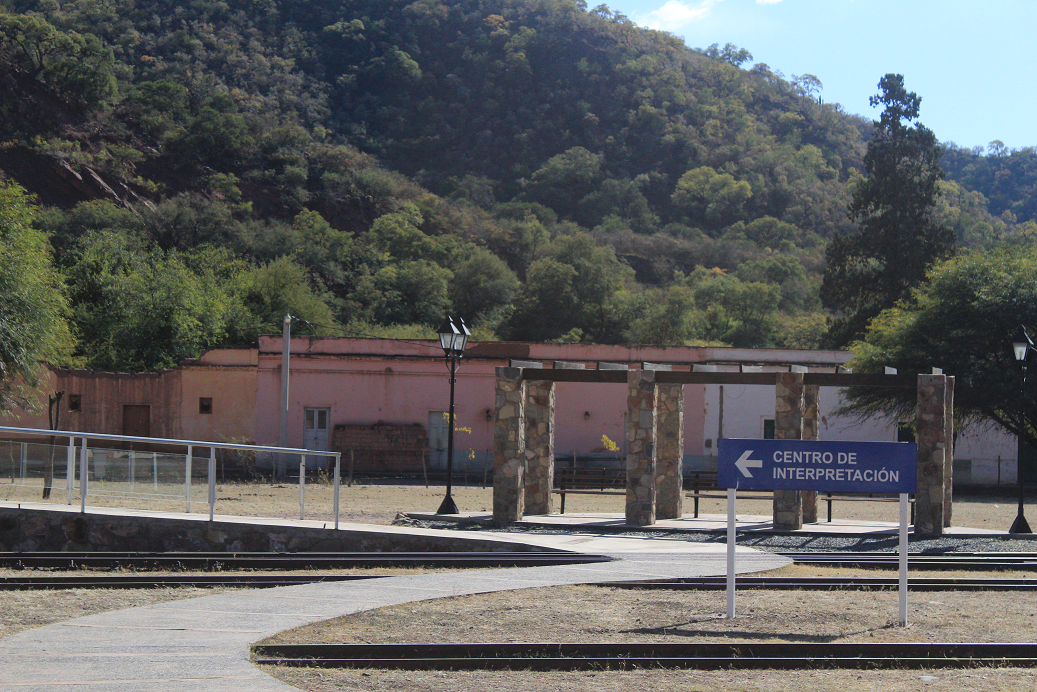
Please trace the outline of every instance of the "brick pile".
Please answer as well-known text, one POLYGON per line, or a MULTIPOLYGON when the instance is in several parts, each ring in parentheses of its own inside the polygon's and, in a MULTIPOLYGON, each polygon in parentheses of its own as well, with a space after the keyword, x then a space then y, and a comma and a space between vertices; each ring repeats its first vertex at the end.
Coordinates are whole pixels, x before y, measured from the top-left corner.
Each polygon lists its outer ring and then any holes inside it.
POLYGON ((427 458, 429 447, 428 434, 421 424, 396 425, 379 423, 378 424, 358 425, 338 424, 333 427, 331 450, 343 453, 343 469, 348 468, 351 451, 353 454, 354 472, 409 473, 421 472, 423 468, 423 458, 427 458))

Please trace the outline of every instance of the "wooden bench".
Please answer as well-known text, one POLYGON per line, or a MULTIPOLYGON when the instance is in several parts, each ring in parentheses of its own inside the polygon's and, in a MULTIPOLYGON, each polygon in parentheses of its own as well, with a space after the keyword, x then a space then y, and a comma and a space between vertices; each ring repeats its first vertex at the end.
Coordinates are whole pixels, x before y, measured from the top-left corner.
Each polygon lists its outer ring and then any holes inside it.
MULTIPOLYGON (((718 479, 718 472, 708 471, 689 473, 685 478, 684 487, 687 492, 686 496, 694 499, 694 517, 699 518, 699 498, 726 499, 726 492, 719 492, 718 479)), ((818 500, 827 502, 827 522, 832 523, 832 508, 833 502, 899 502, 899 496, 895 495, 871 494, 861 494, 857 495, 826 493, 818 492, 818 500)), ((774 491, 750 491, 740 490, 735 497, 742 499, 762 499, 758 493, 770 493, 774 491)), ((914 523, 914 497, 910 501, 911 513, 910 522, 914 523)))
MULTIPOLYGON (((560 513, 565 514, 565 494, 601 494, 626 495, 626 469, 616 468, 581 468, 569 466, 555 468, 554 487, 552 492, 560 496, 560 513)), ((727 492, 718 486, 718 473, 714 471, 697 471, 686 474, 683 483, 684 496, 693 499, 693 518, 699 518, 699 499, 727 499, 727 492)), ((899 496, 874 494, 860 495, 818 493, 818 500, 827 503, 827 522, 832 523, 832 502, 899 502, 899 496)), ((774 491, 768 490, 739 490, 736 494, 736 499, 768 499, 774 491)), ((914 497, 910 499, 911 506, 911 522, 914 523, 914 497)))
POLYGON ((565 499, 567 493, 578 494, 605 494, 626 495, 626 469, 618 468, 594 468, 560 467, 555 469, 554 484, 553 492, 560 495, 560 513, 565 513, 565 499))
MULTIPOLYGON (((832 523, 832 504, 834 501, 845 502, 859 502, 863 501, 872 502, 899 502, 899 495, 869 494, 849 495, 845 494, 821 493, 819 491, 817 500, 827 502, 827 522, 832 523)), ((915 499, 913 496, 909 498, 910 514, 910 523, 913 524, 915 517, 915 499)))
MULTIPOLYGON (((567 493, 578 494, 607 494, 622 495, 626 493, 626 470, 619 468, 581 468, 569 466, 556 468, 553 492, 560 495, 560 513, 565 513, 565 497, 567 493)), ((686 496, 694 499, 694 517, 699 518, 699 498, 709 498, 726 499, 726 493, 719 492, 717 472, 690 472, 683 480, 683 490, 688 491, 686 496)), ((770 493, 771 491, 751 491, 739 491, 737 496, 741 499, 760 499, 760 493, 770 493)))
MULTIPOLYGON (((693 518, 699 518, 699 499, 727 499, 726 491, 718 487, 718 471, 696 471, 686 474, 684 481, 684 490, 687 491, 685 496, 693 499, 693 518)), ((767 499, 760 494, 769 494, 773 491, 753 490, 739 490, 736 494, 737 499, 767 499)))

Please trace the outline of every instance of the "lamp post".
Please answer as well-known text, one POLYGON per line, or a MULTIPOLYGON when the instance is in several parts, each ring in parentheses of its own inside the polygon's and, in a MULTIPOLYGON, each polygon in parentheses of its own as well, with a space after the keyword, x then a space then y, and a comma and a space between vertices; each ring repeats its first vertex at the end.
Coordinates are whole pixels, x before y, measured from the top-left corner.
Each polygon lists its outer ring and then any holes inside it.
POLYGON ((454 398, 457 368, 465 350, 470 334, 462 319, 458 319, 456 324, 449 316, 445 323, 438 331, 441 343, 450 373, 450 399, 448 419, 447 468, 446 495, 436 514, 458 514, 458 509, 452 497, 452 476, 455 411, 454 398))
MULTIPOLYGON (((1027 371, 1027 360, 1035 345, 1028 335, 1024 327, 1020 326, 1018 334, 1013 338, 1012 345, 1014 357, 1021 367, 1020 406, 1024 405, 1025 399, 1025 387, 1027 371)), ((1009 531, 1010 534, 1021 533, 1032 533, 1024 514, 1024 489, 1022 477, 1022 432, 1018 434, 1019 441, 1018 446, 1019 452, 1017 456, 1017 479, 1019 490, 1018 513, 1009 531)), ((1025 415, 1020 411, 1020 431, 1025 423, 1025 415)))

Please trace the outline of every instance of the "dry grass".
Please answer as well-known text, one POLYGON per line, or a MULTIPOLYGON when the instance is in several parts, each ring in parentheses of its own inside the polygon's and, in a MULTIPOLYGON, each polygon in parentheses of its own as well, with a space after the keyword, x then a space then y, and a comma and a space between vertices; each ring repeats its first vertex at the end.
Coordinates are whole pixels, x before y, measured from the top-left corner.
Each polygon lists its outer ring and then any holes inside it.
MULTIPOLYGON (((344 522, 376 524, 390 524, 398 512, 415 511, 435 512, 444 497, 444 488, 440 486, 364 484, 355 483, 351 488, 343 484, 340 490, 340 519, 344 522)), ((216 513, 237 516, 256 516, 295 519, 300 518, 299 484, 239 483, 224 483, 216 486, 216 513)), ((187 510, 183 485, 159 485, 157 489, 148 484, 136 484, 137 496, 130 496, 129 484, 92 482, 88 486, 88 506, 183 512, 187 510), (145 492, 160 498, 143 496, 145 492)), ((333 486, 318 482, 305 485, 305 518, 320 521, 333 521, 333 486)), ((453 488, 453 495, 462 511, 492 511, 492 488, 462 487, 453 488)), ((0 482, 0 500, 15 502, 41 502, 41 485, 31 483, 26 485, 0 482)), ((207 488, 202 484, 192 487, 191 513, 208 514, 207 488)), ((53 492, 48 502, 55 504, 66 504, 68 495, 62 488, 53 492)), ((72 503, 79 505, 78 495, 72 503)))
POLYGON ((660 692, 957 692, 964 690, 983 692, 1031 692, 1037 688, 1037 674, 1028 669, 996 668, 953 670, 860 671, 850 670, 775 671, 771 670, 722 671, 653 670, 586 672, 509 672, 487 671, 453 672, 326 670, 281 668, 271 672, 283 682, 309 692, 495 692, 617 692, 630 690, 660 692))
MULTIPOLYGON (((740 592, 738 619, 723 620, 723 592, 645 593, 587 587, 561 587, 423 602, 379 610, 279 635, 288 638, 325 636, 334 641, 402 641, 468 641, 658 641, 684 641, 752 638, 766 640, 814 638, 827 641, 1033 641, 1037 597, 1029 594, 921 593, 912 595, 908 629, 890 626, 896 615, 895 593, 835 592, 740 592)), ((1009 692, 1037 689, 1037 678, 1032 671, 1007 668, 947 671, 736 671, 714 672, 648 670, 592 673, 343 671, 280 669, 272 672, 285 681, 309 691, 374 690, 484 692, 604 691, 648 688, 660 692, 720 690, 800 692, 818 690, 876 692, 974 690, 1009 692)), ((4 592, 0 637, 30 627, 103 611, 215 593, 212 589, 181 588, 152 590, 80 590, 64 592, 4 592)), ((435 511, 443 497, 443 487, 358 484, 341 490, 342 521, 387 524, 401 511, 435 511)), ((298 517, 298 485, 219 484, 216 512, 246 516, 298 517)), ((954 525, 1006 530, 1016 515, 1014 497, 957 497, 954 507, 954 525)), ((896 522, 896 503, 835 503, 834 518, 896 522)), ((567 499, 567 511, 623 513, 622 496, 570 495, 567 499)), ((306 487, 307 518, 328 520, 331 516, 331 487, 313 483, 306 487)), ((491 511, 493 490, 460 486, 452 493, 462 511, 491 511)), ((184 503, 91 496, 91 504, 183 511, 184 503)), ((0 484, 0 499, 38 501, 39 489, 0 484)), ((739 501, 738 514, 770 515, 770 501, 739 501)), ((206 512, 204 486, 193 488, 193 512, 206 512)), ((702 500, 701 513, 724 514, 723 500, 702 500)), ((162 493, 183 493, 182 487, 171 486, 162 493)), ((90 488, 110 492, 112 485, 90 488)))
MULTIPOLYGON (((61 622, 97 613, 217 594, 236 587, 184 587, 116 589, 20 590, 7 590, 0 592, 3 606, 0 610, 0 638, 28 629, 56 622, 61 622)), ((367 576, 397 576, 452 571, 447 569, 417 567, 413 568, 350 568, 330 570, 307 570, 305 574, 314 576, 355 574, 367 576)), ((68 571, 40 569, 21 570, 0 568, 0 577, 58 576, 68 571)), ((220 570, 222 576, 245 575, 284 575, 284 571, 262 570, 220 570)), ((191 573, 183 570, 150 570, 130 573, 156 576, 172 574, 181 575, 191 573)), ((102 576, 110 570, 81 569, 74 572, 76 576, 95 574, 102 576)), ((128 573, 119 568, 118 573, 128 573)))
MULTIPOLYGON (((738 594, 738 618, 726 620, 724 591, 638 591, 587 586, 570 586, 450 598, 388 607, 281 633, 269 642, 416 643, 553 641, 557 642, 656 642, 779 641, 858 642, 1029 641, 1033 639, 1037 594, 1001 594, 958 592, 917 593, 911 596, 908 628, 896 627, 897 593, 885 592, 805 591, 743 591, 738 594)), ((374 690, 536 692, 647 689, 663 692, 698 690, 794 691, 815 690, 886 692, 905 690, 1033 690, 1037 685, 1037 673, 1027 669, 991 668, 967 670, 897 671, 818 670, 814 671, 679 671, 657 670, 583 672, 477 671, 453 672, 331 670, 267 668, 269 673, 308 692, 339 690, 374 690)), ((774 572, 788 576, 877 576, 875 572, 820 569, 796 566, 774 572)))
MULTIPOLYGON (((390 524, 398 512, 435 512, 444 496, 443 486, 375 484, 357 482, 351 488, 343 484, 340 493, 340 517, 343 522, 390 524)), ((216 514, 298 518, 300 513, 298 484, 227 483, 217 485, 216 514)), ((1001 496, 963 496, 956 498, 953 507, 953 525, 1007 531, 1017 514, 1016 498, 1009 493, 1001 496)), ((128 490, 128 483, 94 483, 89 486, 89 506, 119 507, 184 512, 186 508, 183 486, 160 485, 157 492, 171 499, 153 499, 116 495, 128 490)), ((833 519, 870 520, 895 523, 900 521, 896 502, 837 502, 833 503, 833 519)), ((569 494, 566 499, 567 513, 624 513, 624 497, 616 495, 592 494, 569 494)), ((305 486, 305 518, 324 521, 333 520, 333 490, 329 483, 310 483, 305 486)), ((461 483, 452 490, 454 498, 461 512, 492 512, 492 488, 483 488, 473 480, 471 488, 461 483)), ((12 484, 0 482, 0 500, 41 502, 39 487, 12 484)), ((738 500, 738 515, 770 516, 772 509, 770 499, 738 500)), ((207 491, 203 484, 192 487, 192 513, 208 513, 207 491)), ((700 514, 726 515, 726 501, 720 499, 701 499, 700 514)), ((51 503, 67 502, 63 489, 52 494, 51 503)), ((827 504, 819 501, 818 514, 822 523, 827 519, 827 504)), ((139 492, 155 490, 148 484, 136 484, 139 492)), ((686 516, 692 513, 691 499, 685 498, 686 516)))

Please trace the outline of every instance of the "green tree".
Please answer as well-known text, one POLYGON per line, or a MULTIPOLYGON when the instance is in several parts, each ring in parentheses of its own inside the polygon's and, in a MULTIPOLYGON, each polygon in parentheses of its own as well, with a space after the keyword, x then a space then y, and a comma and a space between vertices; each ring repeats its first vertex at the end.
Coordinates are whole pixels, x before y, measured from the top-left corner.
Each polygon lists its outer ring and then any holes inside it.
POLYGON ((128 93, 123 103, 130 110, 144 132, 157 137, 164 135, 169 129, 186 118, 189 108, 189 93, 186 87, 169 79, 138 82, 128 93))
MULTIPOLYGON (((0 8, 0 64, 17 85, 15 93, 28 91, 35 85, 43 86, 70 105, 81 108, 98 106, 115 95, 116 82, 112 72, 114 57, 111 49, 104 46, 96 35, 60 31, 39 16, 8 14, 0 8)), ((0 87, 7 86, 7 79, 0 81, 0 87)))
POLYGON ((672 196, 674 206, 686 212, 693 221, 706 224, 711 227, 717 227, 731 223, 741 216, 745 204, 752 196, 751 186, 746 181, 739 181, 727 173, 719 173, 706 165, 686 172, 680 179, 672 196))
POLYGON ((118 206, 110 200, 95 200, 80 203, 71 209, 65 210, 55 207, 40 209, 36 223, 49 238, 57 257, 63 257, 66 249, 73 245, 77 239, 90 231, 99 231, 110 230, 122 232, 129 236, 141 237, 144 231, 144 225, 140 217, 124 207, 118 206))
POLYGON ((236 273, 229 284, 229 290, 236 300, 232 305, 234 312, 229 316, 228 335, 230 342, 240 345, 253 345, 260 334, 280 334, 283 316, 288 313, 302 322, 293 326, 293 333, 326 335, 338 333, 339 329, 330 308, 313 289, 307 279, 306 270, 291 258, 282 257, 263 265, 251 267, 236 273))
POLYGON ((405 203, 401 211, 383 215, 373 222, 371 229, 364 238, 365 242, 373 248, 401 261, 411 261, 421 259, 435 259, 442 251, 441 244, 437 238, 426 235, 419 226, 423 223, 423 217, 417 206, 411 203, 405 203))
POLYGON ((735 272, 735 276, 745 282, 756 282, 771 283, 779 286, 781 294, 780 310, 789 313, 797 313, 817 302, 816 285, 812 285, 808 280, 806 271, 799 259, 789 255, 773 255, 763 259, 743 262, 735 272))
POLYGON ((939 162, 942 151, 932 131, 919 123, 909 124, 918 117, 921 98, 905 90, 902 75, 887 74, 879 82, 880 94, 871 98, 872 106, 883 105, 884 110, 875 126, 864 160, 867 177, 856 186, 849 209, 850 217, 859 225, 855 232, 834 239, 826 251, 827 264, 820 293, 825 305, 839 313, 833 322, 829 337, 833 345, 840 346, 863 334, 869 321, 885 309, 891 307, 924 280, 926 271, 932 264, 949 256, 953 249, 954 235, 950 230, 933 222, 939 183, 944 174, 939 162))
POLYGON ((540 168, 534 172, 528 185, 528 193, 530 197, 564 215, 573 215, 578 201, 593 190, 601 175, 603 157, 590 151, 583 147, 574 147, 564 152, 553 156, 540 168))
POLYGON ((705 313, 705 336, 710 339, 718 340, 737 347, 772 347, 778 320, 778 306, 781 298, 778 286, 769 283, 753 282, 744 282, 733 276, 718 274, 695 283, 694 293, 697 304, 705 313))
POLYGON ((166 145, 185 160, 224 171, 242 167, 253 154, 254 139, 251 135, 249 123, 244 116, 238 114, 236 104, 228 97, 220 95, 209 99, 194 117, 189 118, 182 128, 171 133, 167 138, 166 145))
POLYGON ((198 357, 202 350, 224 343, 233 317, 242 311, 226 288, 229 273, 244 264, 232 262, 228 252, 209 248, 181 253, 172 251, 165 255, 158 249, 146 249, 134 239, 109 231, 88 233, 79 241, 78 258, 69 270, 71 292, 75 300, 75 323, 80 337, 79 352, 89 367, 126 371, 140 371, 176 367, 182 359, 198 357))
POLYGON ((580 305, 576 290, 577 272, 575 268, 551 258, 545 258, 533 262, 528 269, 526 282, 515 304, 515 310, 506 324, 502 326, 502 336, 507 339, 537 341, 547 341, 554 340, 579 327, 580 305))
POLYGON ((545 248, 543 257, 530 265, 525 284, 516 300, 514 312, 500 328, 504 338, 535 341, 554 340, 578 328, 584 341, 603 343, 620 342, 625 325, 617 324, 615 296, 632 277, 632 270, 617 259, 613 248, 597 245, 589 234, 580 232, 572 235, 559 236, 545 248))
POLYGON ((519 283, 517 278, 504 261, 485 248, 475 247, 468 258, 464 260, 455 268, 449 291, 453 306, 453 313, 462 316, 471 324, 490 318, 511 302, 518 289, 519 283))
POLYGON ((68 310, 60 277, 52 265, 49 245, 45 236, 33 227, 34 210, 23 190, 17 184, 0 182, 0 410, 8 411, 15 406, 25 407, 32 404, 32 391, 37 386, 41 363, 45 361, 57 365, 65 364, 71 353, 73 340, 67 324, 68 310))
MULTIPOLYGON (((884 365, 898 368, 901 373, 929 373, 934 366, 955 377, 955 414, 967 422, 993 421, 1037 446, 1037 377, 1028 377, 1025 397, 1020 397, 1021 373, 1009 345, 1022 323, 1032 333, 1037 332, 1037 250, 1032 245, 1024 248, 1003 245, 994 250, 968 252, 937 266, 930 274, 928 283, 916 290, 911 299, 885 311, 872 321, 864 340, 854 343, 852 368, 860 372, 881 372, 884 365)), ((916 400, 914 391, 850 390, 850 399, 845 411, 865 416, 878 414, 906 418, 913 417, 916 400)))
POLYGON ((686 345, 701 338, 706 328, 705 320, 702 312, 697 308, 693 291, 685 286, 676 285, 663 289, 655 289, 646 292, 636 306, 638 314, 632 321, 626 333, 627 341, 631 343, 663 345, 686 345))
POLYGON ((439 325, 445 318, 450 304, 447 289, 452 273, 436 264, 425 260, 398 262, 384 266, 372 273, 361 276, 351 298, 363 306, 362 317, 365 321, 385 325, 405 325, 414 324, 439 325))

